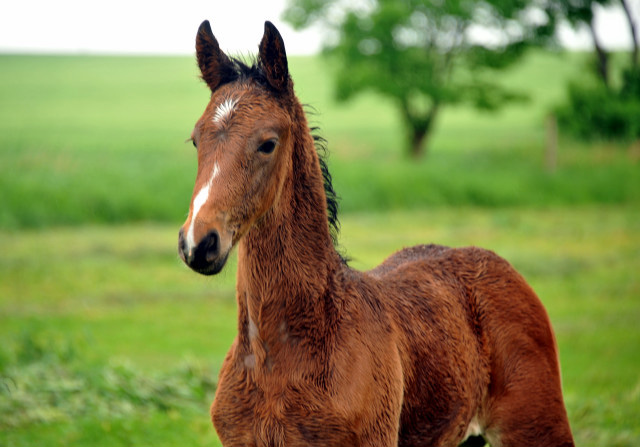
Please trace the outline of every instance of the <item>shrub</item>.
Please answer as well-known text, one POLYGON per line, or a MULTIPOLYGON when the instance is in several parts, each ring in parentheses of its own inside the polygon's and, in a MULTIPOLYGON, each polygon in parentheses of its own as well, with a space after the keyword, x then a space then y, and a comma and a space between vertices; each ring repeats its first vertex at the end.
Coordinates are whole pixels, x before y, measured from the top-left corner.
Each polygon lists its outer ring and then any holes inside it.
POLYGON ((569 86, 569 95, 568 102, 556 110, 559 125, 562 129, 579 138, 587 140, 598 139, 626 141, 632 141, 640 138, 640 70, 630 70, 623 72, 622 86, 618 89, 608 87, 603 84, 589 85, 582 85, 574 83, 569 86))

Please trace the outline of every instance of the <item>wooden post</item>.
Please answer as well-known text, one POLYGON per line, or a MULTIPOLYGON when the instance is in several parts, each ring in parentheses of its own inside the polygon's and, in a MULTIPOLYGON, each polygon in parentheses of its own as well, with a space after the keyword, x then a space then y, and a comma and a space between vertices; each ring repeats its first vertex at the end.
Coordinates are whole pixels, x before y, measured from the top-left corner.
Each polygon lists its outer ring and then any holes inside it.
POLYGON ((545 160, 545 168, 547 172, 554 173, 557 168, 557 149, 558 139, 557 120, 554 114, 548 116, 546 123, 546 137, 545 160))

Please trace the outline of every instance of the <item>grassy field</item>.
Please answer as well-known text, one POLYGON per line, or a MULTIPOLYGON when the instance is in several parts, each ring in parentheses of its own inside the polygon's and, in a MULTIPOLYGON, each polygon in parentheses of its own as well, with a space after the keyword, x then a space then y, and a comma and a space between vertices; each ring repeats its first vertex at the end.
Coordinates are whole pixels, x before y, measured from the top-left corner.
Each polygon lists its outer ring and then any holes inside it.
MULTIPOLYGON (((0 237, 4 251, 0 271, 0 337, 3 341, 1 360, 5 388, 0 393, 0 444, 10 446, 47 445, 185 445, 215 445, 215 437, 207 416, 219 365, 235 333, 234 259, 220 278, 198 277, 181 264, 175 253, 176 225, 134 225, 4 233, 0 237)), ((637 417, 640 412, 640 332, 638 328, 640 284, 640 209, 600 206, 565 210, 480 209, 470 208, 344 215, 342 241, 356 268, 369 268, 400 247, 430 240, 456 246, 474 244, 490 248, 509 259, 534 286, 550 313, 559 342, 566 402, 578 446, 636 446, 640 440, 637 417)))
MULTIPOLYGON (((187 139, 208 98, 205 86, 197 80, 195 61, 188 58, 0 56, 0 446, 43 446, 218 445, 208 416, 218 370, 235 332, 234 259, 220 276, 205 279, 189 271, 176 256, 177 230, 187 210, 195 172, 195 154, 187 139)), ((640 164, 637 149, 605 143, 588 146, 561 138, 557 172, 543 170, 544 122, 549 108, 562 98, 564 82, 582 70, 582 56, 538 53, 505 75, 505 82, 528 90, 532 99, 489 116, 459 108, 444 110, 427 158, 416 163, 401 157, 402 130, 388 101, 370 94, 340 108, 331 100, 330 69, 316 58, 292 58, 291 66, 299 96, 318 110, 310 119, 321 126, 331 152, 330 166, 342 203, 342 243, 355 268, 368 269, 402 246, 429 241, 453 246, 478 245, 495 250, 513 263, 533 285, 549 311, 559 342, 566 402, 578 446, 640 446, 640 302, 640 164)))
MULTIPOLYGON (((195 62, 188 58, 145 58, 0 56, 0 191, 0 228, 24 228, 87 223, 119 223, 135 221, 177 222, 184 216, 195 173, 195 156, 192 146, 185 142, 209 97, 205 86, 197 78, 195 62)), ((330 69, 314 58, 294 58, 291 65, 299 97, 319 111, 310 119, 321 126, 331 153, 331 167, 345 212, 448 206, 530 206, 640 203, 640 177, 627 149, 604 144, 587 151, 583 145, 562 141, 558 170, 553 176, 542 170, 545 135, 544 121, 550 107, 561 99, 565 81, 582 69, 577 55, 562 56, 541 53, 533 55, 526 64, 507 73, 504 81, 528 92, 531 98, 527 103, 513 105, 497 114, 484 114, 461 108, 444 109, 430 148, 430 155, 419 163, 402 158, 402 129, 393 108, 385 99, 370 94, 339 108, 331 99, 330 69), (542 73, 557 73, 551 79, 542 73)))

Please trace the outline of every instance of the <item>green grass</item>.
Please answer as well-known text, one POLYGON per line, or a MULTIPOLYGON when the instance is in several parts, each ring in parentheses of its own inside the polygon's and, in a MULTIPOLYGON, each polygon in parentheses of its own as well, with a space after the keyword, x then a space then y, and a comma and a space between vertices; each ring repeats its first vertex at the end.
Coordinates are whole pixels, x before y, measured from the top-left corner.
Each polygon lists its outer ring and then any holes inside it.
MULTIPOLYGON (((218 369, 236 331, 234 258, 221 275, 207 279, 190 272, 176 256, 177 230, 186 213, 196 170, 195 151, 186 140, 209 98, 192 58, 144 57, 0 56, 0 407, 0 446, 218 445, 207 415, 218 369)), ((369 93, 341 107, 332 101, 330 70, 320 58, 291 58, 291 68, 299 97, 319 111, 310 118, 329 141, 331 170, 341 199, 342 243, 356 268, 369 268, 400 247, 428 241, 455 246, 474 244, 491 248, 511 261, 536 288, 551 316, 560 347, 566 403, 578 446, 639 446, 640 382, 640 278, 640 180, 637 149, 606 143, 588 146, 560 138, 557 173, 543 170, 544 121, 550 107, 563 98, 565 81, 581 73, 584 55, 536 53, 504 76, 505 83, 528 90, 532 99, 492 115, 461 108, 443 109, 427 158, 416 163, 402 157, 402 129, 390 102, 369 93)))
POLYGON ((190 193, 195 161, 193 154, 183 142, 190 136, 191 128, 207 101, 206 89, 197 79, 193 61, 183 58, 153 58, 1 56, 0 89, 0 180, 0 227, 42 226, 91 222, 118 222, 136 220, 167 220, 184 214, 186 205, 178 206, 190 193))
MULTIPOLYGON (((185 142, 208 99, 208 89, 198 80, 195 60, 183 57, 116 57, 6 56, 0 56, 0 197, 0 228, 28 228, 87 223, 115 223, 149 221, 174 222, 184 217, 193 185, 196 160, 191 144, 185 142)), ((589 204, 640 204, 640 178, 637 159, 632 159, 626 149, 604 144, 594 148, 561 140, 558 171, 553 176, 543 171, 544 119, 552 105, 562 98, 565 82, 580 71, 581 56, 537 53, 528 58, 525 64, 505 73, 504 82, 530 93, 530 102, 515 104, 493 115, 460 108, 443 109, 427 158, 419 162, 408 161, 402 156, 403 131, 390 101, 369 93, 341 107, 332 100, 330 69, 318 58, 292 58, 291 69, 301 101, 313 105, 318 112, 310 119, 321 126, 331 152, 330 164, 344 212, 443 206, 533 206, 589 204)))
MULTIPOLYGON (((183 445, 183 439, 194 445, 213 445, 215 436, 207 417, 212 392, 193 386, 204 378, 214 381, 222 359, 235 333, 234 258, 222 275, 207 279, 190 272, 175 256, 176 225, 95 226, 64 229, 0 233, 0 243, 4 250, 0 265, 0 327, 2 376, 14 377, 23 393, 12 396, 13 409, 30 402, 41 402, 44 419, 13 412, 12 417, 24 421, 9 427, 0 422, 0 444, 9 446, 46 445, 183 445), (65 386, 69 382, 82 384, 81 391, 71 394, 65 386), (73 407, 67 400, 82 403, 73 407), (158 389, 157 383, 170 384, 158 389), (113 381, 121 386, 114 391, 113 381)), ((345 214, 341 241, 356 268, 371 268, 401 246, 432 241, 455 246, 475 244, 493 249, 511 261, 534 286, 548 310, 559 342, 567 407, 578 446, 636 446, 640 440, 637 416, 640 412, 640 306, 637 299, 640 294, 640 209, 632 207, 591 206, 566 209, 521 209, 441 208, 432 210, 345 214)), ((16 393, 13 382, 4 380, 9 393, 16 393)))

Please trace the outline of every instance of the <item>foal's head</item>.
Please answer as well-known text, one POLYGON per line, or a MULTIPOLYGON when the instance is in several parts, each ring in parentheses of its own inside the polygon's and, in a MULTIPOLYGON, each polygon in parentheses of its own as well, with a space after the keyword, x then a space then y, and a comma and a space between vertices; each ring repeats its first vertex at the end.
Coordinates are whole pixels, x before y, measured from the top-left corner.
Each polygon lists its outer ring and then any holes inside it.
POLYGON ((179 233, 179 253, 184 262, 197 272, 209 275, 221 271, 231 249, 238 240, 277 203, 289 169, 293 144, 291 132, 292 117, 287 106, 293 96, 293 87, 289 74, 283 40, 275 27, 267 21, 256 64, 250 66, 229 57, 221 51, 218 43, 211 30, 209 22, 205 21, 200 26, 196 39, 197 59, 204 80, 212 91, 210 102, 193 130, 192 139, 197 149, 198 163, 197 176, 188 216, 179 233))

